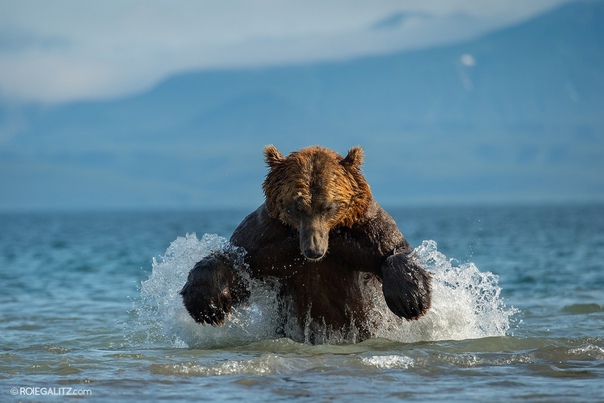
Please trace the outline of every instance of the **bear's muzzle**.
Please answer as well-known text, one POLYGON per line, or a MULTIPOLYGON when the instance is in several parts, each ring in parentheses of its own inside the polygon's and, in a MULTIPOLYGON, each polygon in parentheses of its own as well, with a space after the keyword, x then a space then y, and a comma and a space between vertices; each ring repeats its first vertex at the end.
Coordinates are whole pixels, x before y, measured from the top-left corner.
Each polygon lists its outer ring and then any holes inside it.
POLYGON ((329 238, 329 227, 318 218, 304 217, 301 221, 299 229, 300 245, 300 250, 304 257, 311 261, 317 261, 323 258, 328 250, 329 238))

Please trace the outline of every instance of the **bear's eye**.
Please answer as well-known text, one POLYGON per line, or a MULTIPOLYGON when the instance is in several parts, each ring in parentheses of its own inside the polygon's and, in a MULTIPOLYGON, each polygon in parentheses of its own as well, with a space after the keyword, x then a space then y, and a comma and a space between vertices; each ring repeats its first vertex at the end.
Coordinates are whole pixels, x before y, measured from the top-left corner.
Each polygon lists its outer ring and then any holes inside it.
POLYGON ((323 211, 328 214, 332 213, 336 211, 338 206, 336 202, 332 203, 331 203, 324 206, 323 211))
POLYGON ((295 201, 288 204, 284 205, 285 212, 288 214, 297 214, 300 210, 300 204, 296 201, 295 201))

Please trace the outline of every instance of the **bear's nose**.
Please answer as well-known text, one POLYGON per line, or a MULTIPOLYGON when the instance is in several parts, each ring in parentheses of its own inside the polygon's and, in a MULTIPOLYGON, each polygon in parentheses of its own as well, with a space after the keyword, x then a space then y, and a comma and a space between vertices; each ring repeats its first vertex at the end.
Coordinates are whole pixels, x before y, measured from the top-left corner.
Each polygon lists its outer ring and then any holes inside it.
POLYGON ((314 249, 308 248, 303 251, 304 256, 308 259, 311 260, 317 260, 323 257, 324 253, 324 252, 317 249, 314 249))

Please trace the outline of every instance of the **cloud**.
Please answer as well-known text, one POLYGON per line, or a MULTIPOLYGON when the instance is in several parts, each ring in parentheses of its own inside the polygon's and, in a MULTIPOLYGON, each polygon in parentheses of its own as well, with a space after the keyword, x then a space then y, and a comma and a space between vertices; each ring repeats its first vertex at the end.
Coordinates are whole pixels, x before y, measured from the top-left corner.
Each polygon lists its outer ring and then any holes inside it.
POLYGON ((352 2, 341 0, 324 1, 262 0, 253 2, 237 0, 214 1, 120 0, 91 1, 71 0, 58 0, 50 2, 43 0, 0 0, 0 96, 6 101, 64 102, 76 99, 117 97, 144 90, 168 75, 187 70, 249 67, 290 63, 300 63, 335 60, 427 46, 459 40, 530 17, 567 0, 513 0, 495 3, 478 0, 442 0, 427 2, 399 1, 352 2))

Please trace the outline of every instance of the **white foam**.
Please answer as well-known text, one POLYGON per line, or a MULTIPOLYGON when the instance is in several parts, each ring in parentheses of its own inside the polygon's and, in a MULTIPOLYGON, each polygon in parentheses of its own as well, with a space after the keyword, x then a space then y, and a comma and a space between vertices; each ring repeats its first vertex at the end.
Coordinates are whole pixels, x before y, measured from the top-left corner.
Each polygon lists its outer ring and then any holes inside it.
MULTIPOLYGON (((251 342, 279 337, 276 330, 282 322, 277 315, 278 302, 276 289, 269 283, 251 281, 251 303, 234 309, 223 327, 200 326, 190 317, 183 305, 179 292, 186 281, 188 273, 198 260, 209 254, 229 247, 228 241, 223 237, 207 234, 199 241, 194 233, 175 239, 162 258, 153 260, 152 272, 148 280, 141 282, 141 299, 135 302, 134 308, 137 318, 132 336, 136 344, 157 343, 178 347, 185 346, 208 347, 247 344, 251 342)), ((456 267, 438 250, 435 241, 425 241, 412 252, 415 259, 433 275, 433 296, 432 307, 428 314, 416 321, 406 321, 395 316, 387 307, 382 295, 372 296, 376 304, 370 320, 377 325, 373 336, 404 342, 469 339, 504 335, 509 328, 510 316, 514 313, 514 309, 507 309, 500 295, 497 276, 487 272, 483 273, 471 262, 456 267)), ((339 341, 337 337, 325 339, 339 341)), ((304 339, 304 334, 298 334, 299 338, 304 339)))
POLYGON ((382 356, 361 357, 361 362, 365 365, 373 367, 380 369, 394 369, 392 368, 406 369, 410 367, 413 367, 414 361, 412 358, 406 356, 398 355, 384 355, 382 356))
POLYGON ((248 360, 225 360, 218 362, 214 361, 206 364, 197 362, 187 362, 172 364, 152 364, 151 371, 158 374, 171 375, 198 376, 200 375, 209 376, 236 375, 242 374, 255 375, 263 375, 284 372, 291 372, 292 367, 287 358, 281 357, 274 354, 266 354, 259 357, 248 360))

